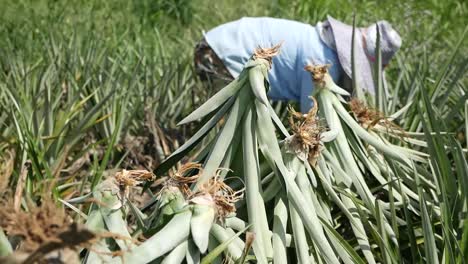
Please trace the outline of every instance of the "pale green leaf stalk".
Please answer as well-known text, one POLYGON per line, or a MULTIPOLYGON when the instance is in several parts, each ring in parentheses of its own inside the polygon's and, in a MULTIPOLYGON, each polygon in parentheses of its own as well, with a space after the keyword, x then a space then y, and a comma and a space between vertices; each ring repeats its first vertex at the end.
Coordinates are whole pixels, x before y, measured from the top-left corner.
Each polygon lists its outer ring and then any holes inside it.
POLYGON ((236 244, 232 243, 236 236, 238 236, 247 230, 251 226, 248 226, 244 229, 235 234, 237 235, 232 238, 225 229, 217 224, 213 224, 210 234, 212 234, 221 244, 214 249, 209 251, 211 252, 203 258, 201 263, 209 263, 218 256, 224 251, 226 251, 228 256, 234 259, 234 260, 239 259, 242 255, 243 249, 237 246, 236 244))
POLYGON ((0 226, 0 257, 3 257, 13 253, 13 250, 11 245, 7 237, 3 231, 3 230, 0 226))
POLYGON ((467 137, 466 135, 468 135, 468 100, 465 103, 465 132, 466 143, 467 149, 468 147, 468 136, 467 137))
POLYGON ((338 206, 348 219, 350 221, 353 232, 364 255, 368 263, 375 263, 375 260, 370 248, 370 244, 364 228, 364 226, 357 211, 356 207, 352 200, 345 195, 341 194, 337 194, 333 188, 329 183, 324 177, 321 168, 317 168, 317 173, 325 190, 328 194, 333 202, 338 206))
POLYGON ((434 232, 433 227, 433 222, 432 222, 427 209, 426 200, 424 196, 423 190, 420 184, 419 176, 416 173, 416 182, 418 186, 418 191, 420 198, 420 203, 422 218, 422 225, 424 241, 424 245, 426 262, 430 264, 438 264, 439 262, 438 252, 436 244, 434 232))
MULTIPOLYGON (((319 218, 326 220, 327 216, 317 199, 313 191, 312 186, 306 173, 306 168, 309 164, 307 160, 300 160, 300 155, 288 153, 283 150, 283 156, 287 166, 296 176, 296 181, 307 202, 312 210, 316 211, 319 218)), ((309 247, 303 235, 304 229, 300 229, 296 226, 304 226, 301 220, 292 218, 293 215, 298 215, 297 212, 290 209, 291 213, 291 218, 294 223, 292 225, 294 233, 299 235, 294 235, 298 260, 301 264, 304 260, 310 257, 306 250, 309 247)), ((365 255, 369 255, 369 263, 375 263, 375 261, 372 257, 370 250, 369 242, 365 235, 364 228, 361 223, 360 229, 356 230, 356 220, 351 217, 350 221, 356 236, 362 248, 369 252, 364 252, 365 255)), ((353 262, 349 254, 343 247, 339 240, 332 236, 333 237, 329 237, 331 243, 344 263, 353 263, 353 262)), ((323 164, 323 160, 319 159, 319 165, 323 164)), ((288 143, 284 143, 286 148, 288 143)), ((310 174, 314 174, 311 169, 310 174)), ((320 263, 320 258, 316 260, 320 263)), ((313 246, 318 247, 315 243, 313 246)), ((359 219, 359 215, 355 218, 359 219)), ((303 156, 308 154, 302 154, 303 156)), ((353 205, 352 202, 349 204, 353 205)), ((338 180, 340 182, 339 177, 338 180)))
MULTIPOLYGON (((158 232, 140 245, 125 253, 122 257, 125 263, 131 264, 134 263, 147 263, 156 259, 169 252, 188 239, 190 232, 190 222, 192 214, 192 210, 188 209, 177 214, 158 232)), ((184 257, 185 255, 185 249, 184 252, 184 257)))
POLYGON ((263 227, 261 214, 265 214, 265 211, 260 210, 259 204, 262 200, 261 198, 259 173, 258 170, 259 165, 258 163, 255 131, 252 126, 253 118, 252 109, 248 109, 247 112, 243 127, 243 134, 242 138, 243 142, 244 171, 247 206, 249 221, 252 225, 252 229, 251 231, 255 233, 256 237, 253 243, 254 251, 260 263, 267 263, 267 240, 266 242, 267 236, 263 227))
POLYGON ((366 203, 368 205, 372 208, 374 203, 374 199, 372 194, 368 188, 366 183, 356 163, 350 147, 343 130, 341 123, 337 114, 333 109, 329 95, 331 96, 331 92, 323 88, 320 92, 318 97, 320 105, 325 109, 323 112, 327 121, 328 125, 340 131, 335 141, 332 142, 333 146, 335 146, 336 151, 335 156, 339 158, 342 165, 347 173, 351 178, 354 185, 358 193, 366 203))
POLYGON ((200 204, 196 204, 192 207, 193 213, 192 218, 190 223, 191 229, 191 234, 194 242, 197 246, 201 253, 205 253, 208 247, 209 233, 210 230, 215 218, 215 211, 212 205, 208 205, 200 204))
POLYGON ((383 256, 383 262, 386 263, 392 263, 391 260, 389 253, 390 250, 386 232, 384 225, 384 218, 381 206, 380 205, 381 202, 378 200, 376 200, 376 204, 375 208, 376 212, 375 215, 377 216, 376 221, 377 219, 377 228, 379 235, 380 233, 380 238, 379 240, 381 249, 383 256))
POLYGON ((409 158, 403 155, 396 149, 391 146, 383 144, 380 140, 377 139, 368 132, 357 123, 346 110, 336 97, 329 93, 325 93, 326 98, 332 102, 335 109, 340 116, 347 125, 363 140, 373 146, 380 151, 381 151, 390 157, 395 159, 408 165, 410 164, 409 158))
MULTIPOLYGON (((88 252, 84 263, 94 264, 95 263, 121 263, 120 259, 116 258, 117 259, 112 259, 111 254, 112 253, 108 245, 104 239, 102 239, 93 245, 94 251, 90 251, 88 252), (101 252, 106 254, 100 254, 96 252, 101 252)), ((87 222, 86 220, 85 226, 91 231, 97 233, 101 232, 106 231, 104 220, 99 209, 91 211, 88 215, 87 222)))
POLYGON ((171 251, 171 253, 166 256, 161 263, 162 264, 178 264, 182 263, 182 262, 186 256, 187 246, 188 248, 188 243, 189 242, 185 241, 183 242, 171 251))
POLYGON ((290 208, 291 226, 293 230, 293 235, 296 253, 298 263, 309 263, 309 245, 307 241, 306 233, 304 227, 304 225, 301 219, 294 206, 293 207, 290 203, 289 210, 290 208))
POLYGON ((192 241, 194 240, 188 240, 188 244, 186 254, 186 258, 187 264, 199 264, 200 262, 200 250, 199 252, 197 245, 192 241))
POLYGON ((179 122, 178 125, 189 123, 200 119, 206 116, 210 113, 218 108, 228 101, 228 99, 235 95, 239 90, 243 87, 247 80, 244 72, 241 75, 225 87, 208 100, 202 105, 195 110, 189 115, 179 122))
POLYGON ((356 16, 357 15, 353 14, 353 27, 352 36, 351 57, 351 65, 352 77, 351 75, 352 83, 352 88, 357 98, 362 101, 365 102, 365 97, 364 92, 357 80, 357 76, 358 74, 356 71, 357 66, 356 65, 355 53, 356 47, 356 16))
POLYGON ((279 146, 274 133, 275 129, 268 111, 264 105, 256 102, 258 122, 256 131, 258 131, 260 148, 266 159, 277 172, 278 179, 281 181, 287 191, 288 197, 299 214, 306 228, 317 246, 323 254, 324 259, 330 263, 339 263, 337 258, 326 238, 314 210, 311 210, 307 204, 306 200, 299 188, 294 181, 294 179, 284 164, 279 146))
POLYGON ((101 214, 104 221, 108 230, 113 233, 117 234, 124 239, 115 239, 117 243, 122 250, 126 250, 131 249, 133 245, 132 238, 127 228, 127 224, 124 220, 122 211, 123 207, 121 200, 118 196, 119 188, 113 178, 109 178, 100 184, 93 193, 94 197, 98 200, 104 205, 100 207, 101 214))
POLYGON ((375 101, 375 105, 377 109, 381 112, 385 114, 387 109, 386 102, 386 96, 383 83, 382 66, 381 42, 380 26, 377 25, 376 29, 376 47, 374 56, 375 58, 373 73, 374 71, 375 94, 376 92, 375 101))
MULTIPOLYGON (((232 243, 235 243, 238 248, 246 249, 245 248, 245 244, 243 240, 237 236, 236 236, 233 241, 232 243)), ((228 235, 232 237, 235 236, 236 232, 232 229, 227 227, 225 227, 225 230, 228 235)))
MULTIPOLYGON (((250 130, 253 137, 253 152, 256 168, 258 195, 257 199, 258 209, 256 210, 259 217, 259 222, 261 226, 262 237, 265 249, 266 256, 269 258, 273 258, 273 250, 267 216, 267 213, 265 207, 265 202, 263 201, 261 184, 259 159, 258 154, 258 143, 257 136, 255 132, 255 125, 256 117, 253 106, 250 110, 252 113, 251 122, 249 125, 249 116, 246 116, 244 123, 244 129, 246 128, 250 130)), ((255 67, 249 70, 249 78, 252 91, 257 91, 259 95, 257 97, 258 101, 255 101, 256 103, 261 102, 268 108, 269 103, 266 94, 265 81, 267 77, 269 66, 264 60, 259 60, 258 65, 255 67)), ((244 160, 244 168, 248 165, 244 160)), ((244 158, 247 159, 247 158, 244 154, 244 158)), ((244 132, 243 136, 245 136, 244 132)))
POLYGON ((261 103, 265 105, 269 105, 268 99, 266 94, 266 90, 264 86, 265 77, 264 76, 262 72, 262 68, 266 69, 267 66, 265 64, 261 63, 256 67, 251 68, 249 71, 249 80, 251 85, 252 91, 255 96, 261 103))
POLYGON ((273 259, 274 263, 287 263, 286 238, 286 232, 288 217, 288 211, 284 201, 285 200, 282 195, 281 196, 277 196, 275 204, 274 212, 273 233, 272 237, 273 251, 273 259))
POLYGON ((208 157, 206 162, 203 167, 204 169, 197 183, 196 188, 197 189, 199 185, 204 183, 211 178, 219 167, 230 144, 237 130, 238 126, 241 121, 243 116, 246 109, 245 105, 249 100, 250 91, 244 87, 241 91, 230 111, 227 120, 217 138, 215 144, 211 150, 208 157))
POLYGON ((181 146, 170 155, 164 162, 159 165, 155 171, 155 175, 162 175, 165 173, 188 153, 198 144, 200 143, 202 139, 206 137, 209 131, 215 127, 215 126, 224 115, 231 107, 234 103, 236 97, 231 97, 219 110, 188 140, 181 146))
MULTIPOLYGON (((220 247, 220 243, 210 232, 210 236, 208 248, 209 252, 213 252, 219 245, 220 247)), ((221 253, 223 252, 222 250, 215 256, 212 255, 212 258, 210 259, 211 263, 216 264, 220 264, 224 263, 222 262, 221 253)))

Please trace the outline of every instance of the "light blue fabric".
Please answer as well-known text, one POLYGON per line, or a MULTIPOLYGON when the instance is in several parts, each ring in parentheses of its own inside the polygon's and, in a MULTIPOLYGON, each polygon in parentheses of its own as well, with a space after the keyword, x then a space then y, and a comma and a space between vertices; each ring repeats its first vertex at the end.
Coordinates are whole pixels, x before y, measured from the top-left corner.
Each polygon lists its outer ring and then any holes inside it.
POLYGON ((336 83, 342 71, 336 52, 327 46, 321 39, 317 27, 294 21, 266 17, 254 18, 245 17, 239 20, 218 26, 205 34, 205 38, 208 43, 222 61, 233 76, 237 77, 250 57, 258 46, 265 47, 271 47, 283 41, 280 54, 273 58, 273 66, 269 73, 270 90, 268 94, 269 98, 275 100, 288 100, 299 101, 301 108, 301 112, 306 113, 312 106, 312 101, 308 98, 313 90, 313 84, 311 74, 303 69, 309 63, 320 64, 331 64, 330 74, 336 83))

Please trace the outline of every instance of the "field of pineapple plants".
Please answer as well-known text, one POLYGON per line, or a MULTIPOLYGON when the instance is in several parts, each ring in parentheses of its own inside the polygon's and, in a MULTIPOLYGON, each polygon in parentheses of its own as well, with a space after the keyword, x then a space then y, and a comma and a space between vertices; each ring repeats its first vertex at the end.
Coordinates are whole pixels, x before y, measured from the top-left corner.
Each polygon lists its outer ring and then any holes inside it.
POLYGON ((106 1, 0 0, 0 185, 0 263, 412 263, 468 263, 468 97, 466 24, 467 4, 463 1, 290 1, 176 0, 106 1), (378 95, 370 97, 359 92, 351 94, 333 82, 328 72, 328 65, 306 65, 316 86, 311 98, 315 106, 306 114, 299 113, 294 103, 269 101, 267 75, 281 46, 258 47, 238 78, 222 88, 198 80, 193 68, 193 47, 205 31, 219 24, 244 16, 268 16, 288 18, 313 24, 325 18, 328 13, 348 23, 366 24, 381 19, 389 20, 401 34, 404 45, 386 71, 386 76, 374 75, 378 95))

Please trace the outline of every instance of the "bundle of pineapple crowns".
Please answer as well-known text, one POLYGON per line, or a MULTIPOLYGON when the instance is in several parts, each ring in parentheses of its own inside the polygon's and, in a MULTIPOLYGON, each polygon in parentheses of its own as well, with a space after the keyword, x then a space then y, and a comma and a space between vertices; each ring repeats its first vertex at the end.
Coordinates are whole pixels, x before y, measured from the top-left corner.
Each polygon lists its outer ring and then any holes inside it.
POLYGON ((235 203, 241 200, 243 196, 244 189, 242 189, 235 191, 221 179, 220 174, 227 169, 220 168, 216 171, 214 176, 206 182, 201 185, 195 192, 190 188, 190 184, 196 183, 202 173, 204 172, 201 164, 193 162, 188 162, 181 166, 176 173, 170 174, 163 184, 163 186, 157 195, 160 200, 165 191, 172 191, 176 188, 181 191, 187 201, 191 204, 209 206, 215 209, 215 214, 218 220, 222 222, 225 218, 236 211, 235 203), (185 175, 194 170, 198 173, 195 174, 185 175))
MULTIPOLYGON (((235 191, 222 181, 219 174, 224 170, 218 169, 214 177, 204 184, 196 191, 190 189, 190 184, 196 182, 202 170, 200 164, 194 163, 185 163, 177 172, 168 174, 168 176, 156 178, 154 174, 145 170, 121 170, 98 185, 93 193, 94 198, 90 199, 95 205, 88 216, 86 226, 97 233, 105 231, 114 234, 113 239, 117 245, 108 245, 102 240, 91 250, 87 252, 86 263, 104 262, 121 263, 145 263, 160 257, 171 258, 173 254, 178 254, 180 247, 184 248, 190 245, 198 248, 193 252, 195 259, 207 250, 211 226, 222 222, 227 217, 235 212, 235 203, 242 198, 243 190, 235 191), (156 182, 155 186, 159 189, 153 197, 157 203, 147 200, 141 211, 135 203, 138 193, 139 185, 152 180, 156 182), (139 242, 133 238, 136 234, 139 238, 139 242), (173 238, 173 242, 169 242, 168 237, 173 238), (185 243, 181 243, 181 239, 187 239, 185 243), (164 247, 159 247, 164 240, 164 247), (105 225, 99 224, 102 219, 105 225), (145 215, 146 210, 149 214, 145 215)), ((220 240, 227 235, 225 230, 221 229, 215 235, 221 234, 220 240)))
MULTIPOLYGON (((248 255, 259 263, 283 263, 292 259, 302 262, 313 260, 331 263, 346 263, 363 262, 362 255, 370 264, 381 260, 376 259, 385 249, 376 244, 375 231, 394 241, 395 231, 385 216, 389 214, 389 204, 376 196, 368 181, 378 182, 383 190, 391 189, 398 203, 409 204, 411 212, 419 213, 418 195, 410 189, 415 184, 409 176, 413 171, 409 165, 415 154, 385 141, 377 135, 378 131, 364 129, 346 109, 340 95, 348 95, 346 91, 334 84, 325 67, 312 67, 315 86, 313 97, 314 107, 304 115, 290 109, 290 135, 272 108, 266 96, 268 71, 272 66, 272 56, 279 53, 279 45, 269 49, 257 49, 239 77, 182 120, 181 124, 200 120, 202 124, 197 132, 165 160, 155 171, 158 178, 147 172, 123 171, 114 177, 114 190, 102 182, 92 194, 99 201, 88 216, 89 227, 101 226, 122 236, 114 239, 115 245, 99 244, 101 252, 114 253, 118 249, 121 253, 119 257, 108 257, 104 261, 119 263, 144 263, 156 260, 194 263, 212 261, 223 252, 226 259, 234 261, 243 259, 248 255), (130 197, 131 189, 144 182, 153 182, 152 188, 145 191, 152 194, 152 202, 140 208, 133 204, 130 197), (242 190, 235 191, 234 185, 226 182, 231 174, 239 176, 245 185, 245 199, 242 190), (345 239, 332 228, 349 225, 347 233, 353 235, 352 244, 341 243, 345 239), (256 234, 250 251, 250 243, 239 238, 239 234, 248 228, 256 234), (198 145, 194 162, 183 165, 174 173, 172 168, 192 153, 198 145), (128 225, 122 204, 126 204, 138 221, 128 225), (143 234, 142 243, 134 243, 132 237, 143 234), (386 161, 392 159, 392 166, 399 170, 389 170, 386 161), (209 139, 210 131, 216 132, 216 136, 209 139), (396 173, 405 175, 396 180, 396 173), (199 144, 207 138, 208 144, 199 144), (105 224, 97 224, 101 218, 105 224), (375 219, 380 221, 376 228, 375 219)), ((90 252, 85 263, 91 263, 103 258, 90 252)))
MULTIPOLYGON (((272 250, 278 246, 272 236, 276 236, 276 231, 272 233, 268 223, 268 218, 265 193, 285 195, 289 199, 292 213, 296 215, 295 222, 302 221, 318 250, 324 259, 332 263, 337 260, 330 243, 326 242, 326 236, 313 210, 309 209, 311 205, 306 192, 298 186, 294 179, 297 175, 292 173, 297 166, 309 171, 308 156, 313 160, 319 154, 324 129, 319 123, 313 109, 306 117, 292 114, 294 133, 291 137, 269 103, 266 94, 268 87, 267 75, 272 63, 272 56, 279 54, 279 44, 270 49, 257 49, 237 79, 221 90, 196 110, 182 120, 179 124, 202 120, 203 124, 198 132, 162 163, 156 170, 156 174, 162 175, 179 161, 201 142, 221 119, 227 116, 216 137, 203 149, 198 151, 197 161, 203 163, 203 169, 193 187, 196 191, 212 178, 218 168, 230 168, 234 174, 243 176, 246 197, 245 204, 240 205, 247 214, 247 219, 229 218, 225 219, 228 228, 233 222, 235 226, 244 221, 252 225, 250 230, 256 234, 253 243, 253 252, 258 262, 266 263, 269 258, 274 258, 274 252, 283 252, 287 247, 283 243, 283 249, 272 250), (283 154, 278 142, 275 125, 293 144, 293 148, 286 140, 285 149, 295 149, 291 155, 283 154), (261 179, 260 170, 260 162, 275 173, 267 179, 261 179), (296 155, 296 150, 302 153, 300 157, 296 155), (283 155, 288 159, 283 161, 283 155)), ((302 180, 307 176, 300 170, 298 178, 302 180)), ((299 236, 302 231, 297 229, 293 233, 299 236)), ((234 260, 238 259, 234 253, 234 260)), ((221 178, 226 175, 221 173, 221 178)))

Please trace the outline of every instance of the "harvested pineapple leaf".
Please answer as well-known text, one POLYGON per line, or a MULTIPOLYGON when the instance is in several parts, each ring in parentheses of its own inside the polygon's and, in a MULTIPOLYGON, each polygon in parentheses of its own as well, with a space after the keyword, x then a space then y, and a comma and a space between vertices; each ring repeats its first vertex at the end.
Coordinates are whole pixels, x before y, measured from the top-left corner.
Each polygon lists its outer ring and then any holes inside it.
POLYGON ((113 243, 107 243, 101 239, 92 250, 88 252, 85 263, 146 263, 156 260, 161 260, 165 263, 179 263, 185 259, 190 263, 198 263, 201 255, 207 252, 210 234, 217 236, 219 243, 224 243, 223 236, 219 238, 219 234, 229 234, 230 230, 220 226, 213 231, 212 227, 222 222, 236 210, 234 203, 243 197, 243 189, 235 191, 222 181, 220 177, 222 170, 217 170, 212 178, 201 186, 197 191, 192 191, 188 186, 198 180, 203 171, 202 165, 194 163, 187 163, 175 173, 163 178, 162 186, 156 196, 158 202, 149 207, 156 214, 148 217, 137 208, 132 207, 132 188, 148 180, 152 180, 155 176, 145 171, 128 171, 124 170, 107 179, 98 186, 94 192, 95 209, 91 211, 87 220, 87 227, 98 232, 110 232, 113 243), (143 225, 130 224, 129 219, 129 207, 141 214, 143 225), (137 241, 134 237, 138 234, 142 234, 137 241))

